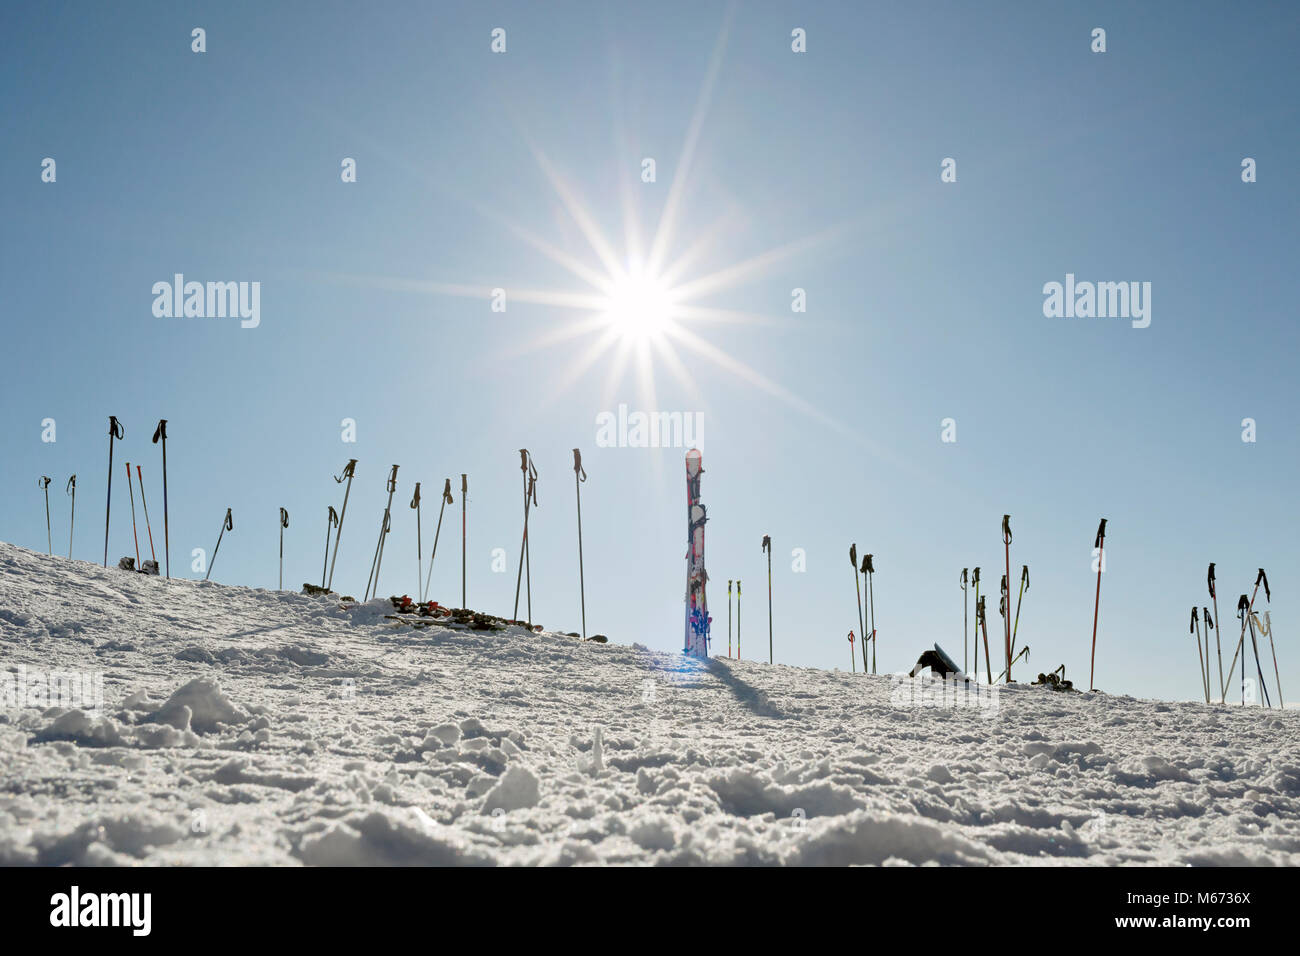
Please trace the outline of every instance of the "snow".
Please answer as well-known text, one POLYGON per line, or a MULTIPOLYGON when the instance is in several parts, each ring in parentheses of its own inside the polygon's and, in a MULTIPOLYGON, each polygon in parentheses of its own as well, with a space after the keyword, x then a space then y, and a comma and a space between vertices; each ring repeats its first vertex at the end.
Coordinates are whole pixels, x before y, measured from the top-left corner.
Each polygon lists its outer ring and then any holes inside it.
MULTIPOLYGON (((1030 864, 1300 865, 1300 750, 1297 713, 1063 693, 1021 684, 1001 691, 996 706, 936 706, 942 696, 902 692, 896 679, 717 659, 707 662, 513 627, 497 633, 411 627, 388 619, 386 600, 341 609, 338 599, 151 577, 42 555, 0 542, 0 864, 306 864, 310 865, 755 864, 827 865, 1030 864)), ((932 635, 916 636, 917 653, 932 645, 932 635)))

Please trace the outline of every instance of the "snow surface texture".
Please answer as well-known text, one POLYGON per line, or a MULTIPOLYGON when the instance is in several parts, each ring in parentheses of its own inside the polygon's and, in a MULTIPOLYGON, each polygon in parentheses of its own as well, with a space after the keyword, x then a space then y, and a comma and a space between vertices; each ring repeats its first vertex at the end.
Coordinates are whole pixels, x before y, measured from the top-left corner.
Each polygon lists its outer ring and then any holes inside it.
POLYGON ((1003 692, 996 716, 965 709, 899 706, 890 679, 721 659, 702 664, 632 646, 586 644, 563 635, 416 629, 384 619, 387 601, 341 610, 337 599, 151 577, 45 556, 0 543, 0 703, 0 864, 895 864, 1300 864, 1300 751, 1296 713, 1155 702, 1018 685, 1003 692), (78 677, 82 707, 50 706, 51 671, 78 677), (104 704, 96 713, 90 692, 101 674, 104 704))

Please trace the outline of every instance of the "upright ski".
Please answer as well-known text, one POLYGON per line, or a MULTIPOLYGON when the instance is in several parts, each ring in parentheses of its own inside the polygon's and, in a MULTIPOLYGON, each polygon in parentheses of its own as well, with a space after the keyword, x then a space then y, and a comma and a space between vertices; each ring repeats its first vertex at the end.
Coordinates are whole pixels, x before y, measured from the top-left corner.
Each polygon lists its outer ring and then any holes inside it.
POLYGON ((705 565, 705 525, 707 521, 707 510, 701 501, 700 485, 703 472, 700 450, 692 448, 685 457, 688 500, 688 547, 686 555, 687 574, 684 654, 703 660, 709 657, 709 630, 711 620, 708 613, 707 594, 706 588, 708 577, 705 565))

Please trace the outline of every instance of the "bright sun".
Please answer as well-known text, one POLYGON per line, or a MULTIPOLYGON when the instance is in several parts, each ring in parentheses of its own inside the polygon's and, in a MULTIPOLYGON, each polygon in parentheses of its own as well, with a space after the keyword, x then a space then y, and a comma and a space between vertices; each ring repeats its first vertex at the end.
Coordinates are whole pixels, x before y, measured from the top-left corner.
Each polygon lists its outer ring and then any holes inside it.
POLYGON ((645 340, 659 337, 670 324, 674 306, 672 293, 663 282, 648 274, 639 265, 612 280, 606 313, 611 324, 624 339, 645 340))

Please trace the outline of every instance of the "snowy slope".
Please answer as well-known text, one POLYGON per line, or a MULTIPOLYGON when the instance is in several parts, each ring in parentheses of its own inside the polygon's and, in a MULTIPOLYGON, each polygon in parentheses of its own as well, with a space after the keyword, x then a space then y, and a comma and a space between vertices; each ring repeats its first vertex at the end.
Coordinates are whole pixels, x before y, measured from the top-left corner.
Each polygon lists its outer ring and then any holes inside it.
POLYGON ((633 647, 587 644, 559 635, 416 630, 384 619, 382 603, 343 611, 333 599, 141 576, 0 545, 0 696, 0 820, 0 863, 291 864, 788 863, 1300 864, 1300 750, 1297 714, 1152 702, 1018 686, 1001 694, 997 712, 900 705, 891 679, 724 660, 703 665, 633 647), (103 679, 104 710, 98 716, 50 704, 38 695, 52 671, 103 679))

